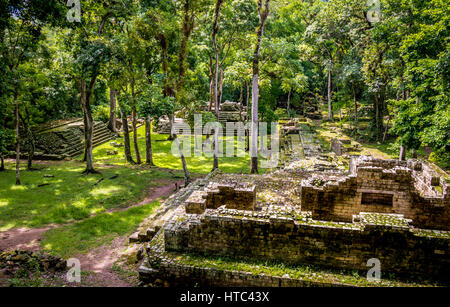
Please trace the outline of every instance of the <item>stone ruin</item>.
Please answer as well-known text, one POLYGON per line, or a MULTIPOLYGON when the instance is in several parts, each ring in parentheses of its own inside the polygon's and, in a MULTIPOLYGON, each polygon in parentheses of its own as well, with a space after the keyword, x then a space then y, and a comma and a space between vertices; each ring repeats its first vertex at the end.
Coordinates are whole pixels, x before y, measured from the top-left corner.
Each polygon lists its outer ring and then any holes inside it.
MULTIPOLYGON (((84 147, 84 122, 80 119, 70 119, 53 122, 43 125, 43 129, 34 131, 35 151, 34 159, 39 160, 61 160, 75 157, 83 153, 84 147)), ((94 122, 93 131, 93 146, 95 147, 105 143, 116 138, 115 134, 111 132, 103 122, 94 122)), ((30 145, 27 134, 24 131, 21 140, 22 155, 26 158, 30 145)), ((12 152, 9 156, 15 156, 12 152)))
MULTIPOLYGON (((221 104, 221 110, 219 114, 219 121, 224 129, 224 134, 226 134, 226 127, 227 129, 226 122, 235 123, 241 122, 243 123, 247 121, 247 107, 242 106, 242 104, 236 102, 226 101, 221 104)), ((235 131, 235 135, 238 133, 235 131)))
POLYGON ((334 162, 336 154, 325 152, 312 126, 304 121, 293 120, 281 127, 282 149, 282 168, 257 176, 246 175, 236 176, 212 173, 204 182, 194 183, 188 190, 177 193, 171 205, 173 211, 159 231, 152 233, 151 240, 146 249, 148 256, 140 268, 140 275, 143 281, 165 280, 171 285, 180 285, 193 282, 209 286, 264 286, 342 285, 342 282, 327 282, 267 274, 258 274, 215 267, 205 263, 215 263, 217 257, 247 264, 255 261, 261 263, 273 262, 297 266, 311 265, 317 268, 358 271, 366 276, 368 259, 377 258, 381 263, 383 276, 394 274, 396 278, 412 278, 450 284, 450 204, 448 175, 433 164, 416 160, 401 161, 376 159, 364 156, 352 156, 347 168, 334 162))
POLYGON ((357 147, 352 145, 351 140, 346 138, 336 138, 331 140, 331 150, 336 153, 336 155, 340 156, 348 154, 353 151, 357 151, 360 149, 357 147))
POLYGON ((202 214, 207 209, 216 209, 222 206, 230 209, 247 210, 254 210, 256 201, 256 187, 243 184, 234 183, 230 184, 223 184, 211 183, 204 190, 196 191, 192 194, 186 202, 186 213, 193 214, 202 214))
MULTIPOLYGON (((247 107, 243 107, 241 103, 233 102, 226 100, 220 107, 219 118, 218 122, 222 125, 224 135, 226 135, 227 122, 231 123, 246 122, 247 120, 247 107)), ((156 122, 155 132, 159 134, 170 134, 171 130, 170 122, 168 117, 164 115, 156 122)), ((208 111, 209 107, 209 102, 206 102, 200 109, 203 111, 208 111)), ((181 118, 177 118, 175 115, 174 123, 182 123, 186 121, 181 118)), ((211 111, 213 114, 215 110, 213 105, 211 111)), ((235 131, 235 135, 237 135, 237 131, 235 131)))
POLYGON ((352 158, 350 162, 350 174, 346 176, 322 179, 318 175, 302 181, 301 193, 302 210, 311 211, 313 219, 331 221, 351 222, 354 215, 363 212, 372 212, 402 214, 408 219, 412 220, 414 225, 420 228, 450 230, 450 184, 433 169, 432 165, 414 160, 403 161, 391 160, 382 160, 363 156, 352 158))
POLYGON ((296 286, 305 284, 301 280, 262 275, 250 276, 246 273, 222 271, 199 265, 194 266, 175 260, 186 255, 209 255, 239 259, 282 262, 291 265, 310 265, 367 272, 367 261, 375 257, 381 261, 383 273, 408 278, 413 276, 450 283, 450 232, 449 187, 448 181, 433 165, 415 160, 401 161, 376 159, 362 156, 352 158, 348 175, 319 172, 313 173, 297 187, 300 198, 300 205, 272 205, 257 202, 256 186, 251 183, 216 181, 213 175, 206 184, 198 186, 186 196, 172 217, 147 246, 148 258, 140 268, 140 275, 144 280, 159 278, 174 283, 192 281, 210 285, 296 286))

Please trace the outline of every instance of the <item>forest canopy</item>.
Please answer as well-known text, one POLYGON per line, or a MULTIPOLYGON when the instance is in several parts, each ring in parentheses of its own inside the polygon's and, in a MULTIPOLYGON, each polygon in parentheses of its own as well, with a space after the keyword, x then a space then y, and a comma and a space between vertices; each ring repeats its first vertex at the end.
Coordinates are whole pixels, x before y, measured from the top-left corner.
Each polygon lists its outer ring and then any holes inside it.
MULTIPOLYGON (((390 137, 401 148, 414 151, 426 147, 435 161, 450 161, 450 135, 449 70, 450 60, 449 30, 450 8, 447 0, 383 0, 377 1, 345 0, 99 0, 64 1, 60 0, 0 0, 0 153, 2 157, 14 149, 14 134, 53 120, 82 116, 87 127, 85 133, 88 140, 92 120, 107 120, 111 113, 128 116, 155 119, 161 115, 184 114, 186 119, 206 104, 210 113, 218 112, 218 105, 226 100, 239 102, 261 121, 272 122, 284 116, 306 116, 311 102, 322 106, 325 119, 350 123, 354 137, 381 143, 390 137), (111 96, 117 101, 117 110, 110 112, 111 96)), ((95 170, 89 163, 92 154, 87 143, 87 172, 95 170)))

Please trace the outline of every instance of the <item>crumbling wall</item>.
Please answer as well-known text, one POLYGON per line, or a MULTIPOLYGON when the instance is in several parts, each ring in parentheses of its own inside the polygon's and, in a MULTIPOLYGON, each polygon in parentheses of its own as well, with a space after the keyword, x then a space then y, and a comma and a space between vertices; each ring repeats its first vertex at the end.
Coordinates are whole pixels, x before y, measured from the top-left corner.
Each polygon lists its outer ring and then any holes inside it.
POLYGON ((407 220, 400 217, 389 216, 381 220, 397 220, 395 224, 374 224, 362 214, 361 224, 312 224, 286 217, 273 215, 269 219, 235 216, 224 213, 218 214, 216 210, 206 210, 202 216, 188 216, 184 222, 173 221, 165 228, 165 251, 189 252, 280 261, 293 264, 305 264, 348 269, 367 270, 366 264, 370 258, 380 259, 383 271, 410 276, 416 274, 431 277, 448 278, 450 271, 449 238, 421 237, 412 232, 407 220))
POLYGON ((228 209, 249 210, 254 210, 256 199, 256 187, 253 185, 232 183, 228 184, 223 184, 211 183, 204 191, 195 191, 187 201, 185 205, 187 213, 199 214, 203 213, 206 209, 216 209, 225 205, 228 209))
POLYGON ((333 182, 328 182, 320 186, 316 184, 314 177, 302 182, 301 191, 301 203, 303 211, 312 211, 313 218, 318 220, 351 222, 353 215, 363 212, 371 212, 403 214, 407 218, 412 220, 417 227, 424 228, 450 230, 450 199, 448 191, 448 185, 427 165, 415 160, 404 161, 371 159, 366 157, 352 158, 350 165, 350 175, 333 182), (438 193, 433 187, 441 185, 442 193, 438 193))

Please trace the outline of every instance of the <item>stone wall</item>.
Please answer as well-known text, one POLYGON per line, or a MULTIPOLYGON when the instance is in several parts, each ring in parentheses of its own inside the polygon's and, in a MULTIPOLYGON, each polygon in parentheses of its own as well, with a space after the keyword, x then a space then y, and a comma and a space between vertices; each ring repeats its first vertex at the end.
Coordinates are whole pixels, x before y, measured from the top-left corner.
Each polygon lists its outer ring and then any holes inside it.
POLYGON ((414 160, 404 161, 371 159, 366 157, 360 157, 351 159, 350 166, 350 175, 321 185, 316 184, 317 180, 313 177, 302 182, 301 191, 301 205, 303 211, 312 211, 313 218, 318 220, 350 222, 355 214, 362 212, 371 212, 403 214, 407 218, 412 220, 417 227, 424 228, 450 230, 450 201, 449 186, 429 165, 414 160), (436 186, 440 186, 442 193, 437 192, 436 186))
POLYGON ((337 282, 316 282, 312 281, 279 276, 274 276, 263 274, 256 275, 250 272, 245 272, 225 270, 170 263, 163 260, 158 266, 157 270, 150 268, 148 264, 144 263, 139 269, 139 276, 142 282, 155 282, 155 280, 164 280, 166 286, 185 287, 189 287, 196 285, 203 287, 341 287, 350 286, 337 282))
POLYGON ((339 156, 343 155, 349 151, 345 145, 350 146, 351 142, 349 139, 332 139, 331 142, 331 150, 337 154, 339 156))
POLYGON ((186 215, 182 218, 170 222, 164 230, 165 251, 189 252, 256 259, 279 261, 292 264, 304 264, 367 271, 366 262, 372 258, 379 258, 383 273, 394 273, 399 276, 418 276, 448 280, 450 274, 449 237, 420 236, 409 225, 409 221, 398 215, 364 214, 355 217, 355 223, 316 223, 301 216, 293 217, 273 214, 266 218, 254 212, 221 209, 220 211, 208 209, 201 215, 186 215))
POLYGON ((216 209, 224 205, 229 209, 250 210, 254 210, 256 199, 256 187, 253 185, 232 183, 228 184, 224 184, 210 183, 208 187, 203 190, 195 191, 187 200, 185 205, 187 213, 201 214, 207 209, 216 209))

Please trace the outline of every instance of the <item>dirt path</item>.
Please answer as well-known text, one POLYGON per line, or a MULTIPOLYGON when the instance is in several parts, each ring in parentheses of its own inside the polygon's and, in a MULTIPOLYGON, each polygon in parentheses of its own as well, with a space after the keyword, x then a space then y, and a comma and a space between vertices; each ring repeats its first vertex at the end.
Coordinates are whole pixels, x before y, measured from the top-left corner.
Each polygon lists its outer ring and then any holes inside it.
POLYGON ((119 277, 117 273, 113 269, 114 264, 123 256, 126 257, 136 252, 138 247, 136 246, 131 246, 125 247, 127 244, 128 236, 120 237, 115 239, 110 243, 101 246, 92 250, 87 254, 73 256, 79 259, 82 271, 88 271, 92 273, 82 277, 82 285, 108 287, 131 287, 136 285, 137 280, 133 281, 127 281, 119 277))
POLYGON ((158 199, 167 197, 176 191, 177 187, 181 187, 185 180, 172 181, 168 180, 166 181, 161 181, 162 186, 152 187, 150 188, 148 193, 146 197, 140 202, 130 206, 124 208, 116 209, 110 209, 105 212, 109 212, 107 213, 119 212, 127 210, 131 208, 142 206, 146 204, 150 203, 158 199))
MULTIPOLYGON (((139 245, 133 245, 127 246, 128 240, 128 236, 123 236, 115 239, 110 243, 101 246, 90 251, 86 254, 75 255, 80 261, 82 271, 88 271, 92 273, 82 276, 82 286, 132 287, 136 285, 135 281, 131 277, 131 282, 120 278, 117 272, 113 270, 113 267, 120 257, 128 257, 137 251, 139 245)), ((60 225, 50 225, 45 227, 28 229, 26 228, 15 228, 4 232, 0 232, 0 251, 17 250, 22 250, 39 251, 42 235, 47 231, 52 229, 69 225, 74 223, 60 225)), ((167 197, 176 191, 176 187, 182 186, 184 180, 180 180, 174 181, 168 180, 160 182, 162 184, 155 187, 150 187, 146 197, 140 202, 125 208, 107 210, 106 212, 118 212, 144 205, 158 199, 167 197)))
POLYGON ((49 230, 53 229, 57 227, 56 225, 52 225, 47 227, 39 228, 34 228, 30 229, 26 228, 17 228, 9 230, 4 232, 0 232, 0 250, 6 251, 9 250, 22 250, 39 251, 40 247, 40 241, 43 233, 49 230))

